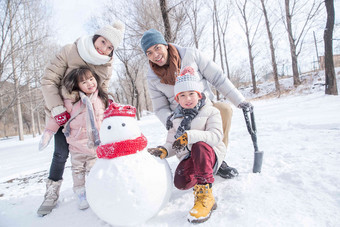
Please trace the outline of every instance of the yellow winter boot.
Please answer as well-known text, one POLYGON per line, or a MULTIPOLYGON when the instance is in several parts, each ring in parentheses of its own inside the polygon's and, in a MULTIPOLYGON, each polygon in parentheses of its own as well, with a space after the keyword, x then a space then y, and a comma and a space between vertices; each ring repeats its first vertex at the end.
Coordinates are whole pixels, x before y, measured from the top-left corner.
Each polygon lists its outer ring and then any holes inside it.
POLYGON ((199 184, 195 185, 193 191, 194 189, 195 201, 194 206, 190 211, 188 217, 188 221, 192 223, 200 223, 204 222, 209 219, 212 212, 214 210, 217 208, 217 204, 215 202, 214 196, 213 196, 211 187, 209 184, 203 185, 197 185, 199 184))

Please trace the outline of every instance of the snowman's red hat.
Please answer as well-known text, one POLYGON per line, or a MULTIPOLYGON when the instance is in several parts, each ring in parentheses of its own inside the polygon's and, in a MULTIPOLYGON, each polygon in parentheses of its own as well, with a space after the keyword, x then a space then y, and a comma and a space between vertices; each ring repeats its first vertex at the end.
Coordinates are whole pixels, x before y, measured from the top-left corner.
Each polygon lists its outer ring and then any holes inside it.
POLYGON ((132 106, 128 105, 121 105, 118 103, 114 103, 114 102, 109 105, 109 107, 105 110, 104 115, 104 119, 110 117, 116 116, 120 116, 135 117, 136 115, 136 108, 132 106))

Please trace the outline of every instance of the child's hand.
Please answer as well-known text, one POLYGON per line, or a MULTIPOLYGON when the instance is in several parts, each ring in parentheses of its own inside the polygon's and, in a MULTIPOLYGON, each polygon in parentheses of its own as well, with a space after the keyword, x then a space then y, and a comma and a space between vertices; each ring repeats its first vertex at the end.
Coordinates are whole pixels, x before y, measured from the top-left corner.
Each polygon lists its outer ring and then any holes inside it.
POLYGON ((41 151, 47 147, 53 137, 55 133, 56 132, 54 132, 50 130, 44 130, 43 134, 39 143, 39 151, 41 151))
POLYGON ((56 106, 58 107, 54 107, 51 111, 52 115, 56 121, 59 126, 63 126, 70 118, 70 114, 67 112, 65 107, 63 106, 56 106))
POLYGON ((176 139, 178 140, 174 141, 173 145, 172 146, 173 149, 179 150, 184 148, 188 143, 187 133, 184 133, 183 135, 176 139))
POLYGON ((147 150, 150 154, 160 158, 163 159, 167 157, 168 153, 166 149, 167 148, 161 147, 163 146, 159 146, 156 148, 148 148, 147 150))

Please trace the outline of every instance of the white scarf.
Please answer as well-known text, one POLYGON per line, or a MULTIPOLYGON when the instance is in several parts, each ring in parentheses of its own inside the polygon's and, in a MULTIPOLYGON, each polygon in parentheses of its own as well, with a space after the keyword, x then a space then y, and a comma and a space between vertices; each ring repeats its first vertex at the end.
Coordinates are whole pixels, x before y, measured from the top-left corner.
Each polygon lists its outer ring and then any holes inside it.
POLYGON ((77 42, 77 47, 80 57, 87 63, 89 63, 95 65, 102 65, 108 63, 111 59, 111 57, 104 55, 99 54, 95 48, 93 43, 92 38, 94 36, 82 36, 77 42))

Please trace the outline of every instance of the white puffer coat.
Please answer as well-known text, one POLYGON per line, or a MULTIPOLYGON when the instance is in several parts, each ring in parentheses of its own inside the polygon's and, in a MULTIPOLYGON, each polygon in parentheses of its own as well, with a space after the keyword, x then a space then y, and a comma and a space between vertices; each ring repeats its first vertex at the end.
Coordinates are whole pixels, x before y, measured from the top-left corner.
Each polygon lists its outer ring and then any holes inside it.
MULTIPOLYGON (((198 115, 192 120, 191 125, 191 129, 186 131, 188 138, 188 149, 191 150, 193 144, 201 141, 206 143, 213 148, 217 158, 214 168, 214 173, 216 173, 225 157, 227 149, 225 145, 222 140, 223 138, 222 119, 219 110, 213 106, 211 101, 207 97, 206 103, 199 111, 198 115)), ((180 161, 188 157, 189 151, 185 148, 179 152, 173 149, 172 150, 172 145, 175 140, 175 136, 177 129, 180 125, 183 118, 177 118, 173 120, 173 126, 168 132, 166 144, 162 145, 167 149, 168 157, 176 155, 180 161)))
MULTIPOLYGON (((198 74, 201 82, 204 88, 204 92, 208 98, 215 101, 214 95, 209 86, 209 83, 215 87, 219 91, 236 106, 237 106, 246 99, 243 96, 230 81, 217 64, 205 57, 203 53, 194 48, 187 48, 172 44, 175 46, 179 53, 181 60, 181 70, 187 66, 191 66, 198 74)), ((149 66, 147 77, 149 92, 153 105, 153 109, 160 121, 165 125, 167 118, 176 107, 177 103, 174 99, 174 86, 170 85, 162 84, 159 77, 157 76, 149 66)))

